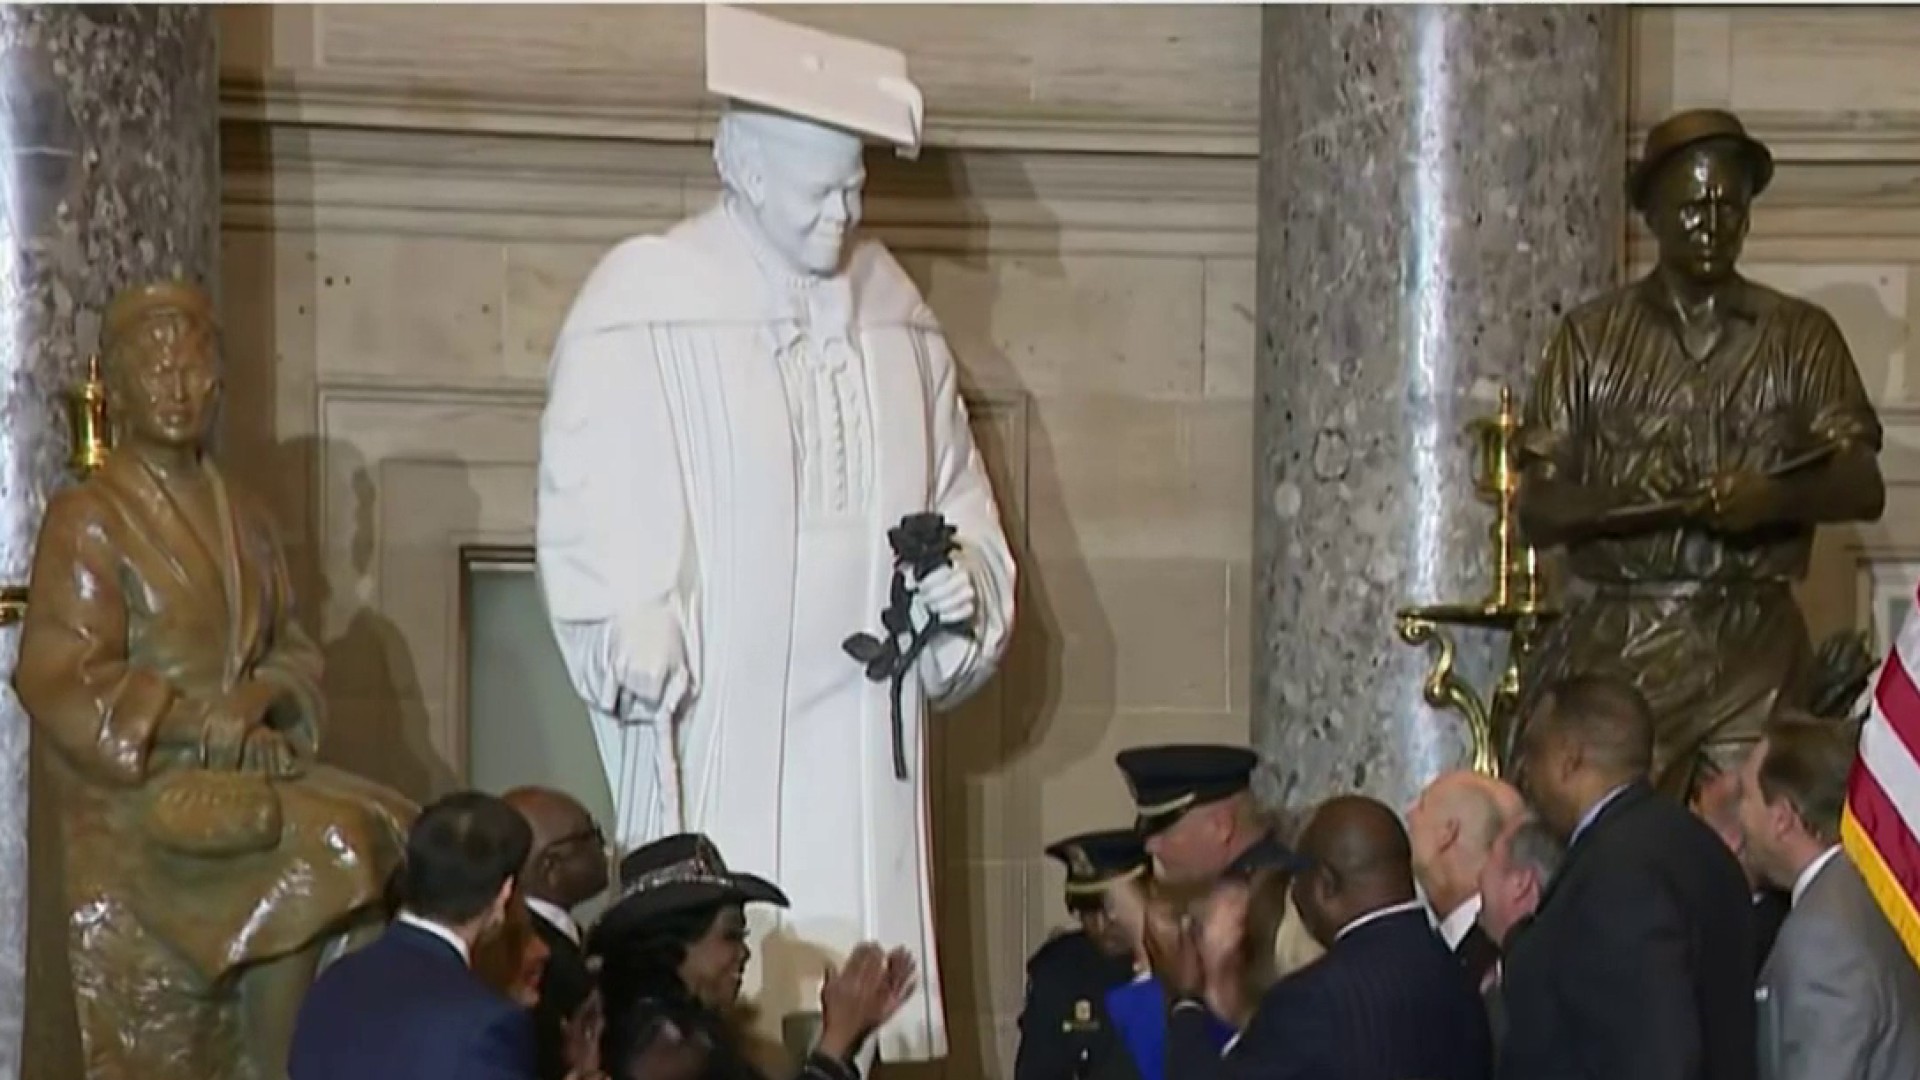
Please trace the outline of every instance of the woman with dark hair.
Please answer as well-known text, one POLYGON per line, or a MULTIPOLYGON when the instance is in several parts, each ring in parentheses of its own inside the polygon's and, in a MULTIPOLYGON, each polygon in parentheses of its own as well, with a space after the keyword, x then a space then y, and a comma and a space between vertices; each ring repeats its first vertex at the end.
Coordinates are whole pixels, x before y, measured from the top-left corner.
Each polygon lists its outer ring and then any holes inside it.
MULTIPOLYGON (((753 875, 729 872, 710 840, 698 834, 676 834, 635 850, 621 862, 621 896, 592 929, 587 950, 597 960, 606 1020, 599 1061, 612 1080, 771 1080, 748 1059, 745 1036, 730 1023, 749 956, 744 909, 747 903, 788 904, 785 895, 774 885, 753 875)), ((857 1080, 856 1058, 867 1036, 895 1012, 915 986, 912 958, 904 949, 887 954, 871 943, 860 945, 822 987, 820 1036, 799 1070, 799 1080, 857 1080)))

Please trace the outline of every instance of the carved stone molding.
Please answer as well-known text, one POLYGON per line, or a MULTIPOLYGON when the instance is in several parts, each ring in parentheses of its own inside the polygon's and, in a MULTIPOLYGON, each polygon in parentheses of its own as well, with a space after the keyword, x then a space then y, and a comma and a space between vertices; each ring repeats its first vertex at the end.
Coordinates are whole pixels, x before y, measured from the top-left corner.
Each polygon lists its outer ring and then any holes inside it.
MULTIPOLYGON (((680 219, 714 196, 718 186, 707 145, 444 132, 268 127, 230 121, 223 126, 224 222, 228 230, 337 231, 606 243, 680 219)), ((877 153, 871 157, 865 217, 874 233, 900 251, 1078 252, 1252 256, 1255 172, 1252 159, 1061 153, 932 151, 911 164, 877 153)))

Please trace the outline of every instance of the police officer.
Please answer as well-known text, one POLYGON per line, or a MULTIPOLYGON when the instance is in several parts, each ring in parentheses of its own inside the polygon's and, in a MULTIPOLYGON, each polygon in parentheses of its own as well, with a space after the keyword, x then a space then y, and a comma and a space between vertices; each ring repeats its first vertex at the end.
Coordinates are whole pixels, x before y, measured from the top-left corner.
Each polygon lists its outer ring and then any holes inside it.
POLYGON ((1136 805, 1137 824, 1156 877, 1170 885, 1204 887, 1226 876, 1249 878, 1263 869, 1298 870, 1298 857, 1274 836, 1252 797, 1251 779, 1259 757, 1246 747, 1208 744, 1142 746, 1120 752, 1116 758, 1136 805))
POLYGON ((1057 934, 1030 957, 1013 1080, 1137 1080, 1132 1064, 1111 1023, 1105 1003, 1108 992, 1134 979, 1134 945, 1109 911, 1105 899, 1114 886, 1143 876, 1148 859, 1136 831, 1128 829, 1088 833, 1066 838, 1050 846, 1046 853, 1066 866, 1065 901, 1081 928, 1057 934))

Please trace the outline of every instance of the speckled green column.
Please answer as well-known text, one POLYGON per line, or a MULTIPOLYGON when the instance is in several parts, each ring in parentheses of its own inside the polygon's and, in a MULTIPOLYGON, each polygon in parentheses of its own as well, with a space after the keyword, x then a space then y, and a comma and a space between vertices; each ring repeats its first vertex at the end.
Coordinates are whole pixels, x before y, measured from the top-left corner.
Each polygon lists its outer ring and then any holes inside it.
MULTIPOLYGON (((0 237, 0 585, 24 585, 47 494, 65 481, 67 448, 61 392, 83 373, 105 305, 116 290, 132 282, 181 274, 214 285, 218 234, 217 75, 213 13, 205 7, 112 5, 56 6, 6 5, 0 9, 0 237)), ((66 976, 64 919, 58 873, 58 824, 29 797, 29 722, 9 688, 20 633, 17 626, 0 629, 0 1077, 75 1080, 83 1075, 66 976)), ((32 769, 36 796, 43 778, 32 769)))
MULTIPOLYGON (((1338 791, 1365 791, 1400 805, 1438 771, 1468 761, 1463 723, 1420 698, 1428 657, 1395 637, 1393 613, 1405 604, 1480 599, 1488 585, 1488 509, 1474 499, 1466 422, 1494 410, 1502 383, 1519 393, 1557 318, 1574 302, 1614 283, 1624 234, 1623 9, 1544 5, 1363 7, 1314 5, 1265 8, 1258 248, 1253 739, 1268 761, 1262 787, 1269 799, 1296 808, 1338 791)), ((1460 668, 1482 687, 1493 673, 1496 639, 1461 633, 1460 668)))

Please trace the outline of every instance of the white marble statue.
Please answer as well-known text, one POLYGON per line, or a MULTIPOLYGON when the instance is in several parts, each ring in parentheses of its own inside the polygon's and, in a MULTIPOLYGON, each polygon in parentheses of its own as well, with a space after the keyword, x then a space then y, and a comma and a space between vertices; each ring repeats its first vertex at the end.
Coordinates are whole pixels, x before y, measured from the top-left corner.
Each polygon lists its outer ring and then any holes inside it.
POLYGON ((925 713, 964 700, 995 672, 1014 620, 1015 567, 957 384, 956 364, 930 309, 883 245, 858 236, 864 169, 860 134, 802 116, 803 100, 789 110, 729 104, 713 147, 725 192, 715 205, 660 235, 632 238, 604 257, 577 295, 555 348, 543 421, 538 497, 538 565, 545 602, 574 686, 587 704, 618 811, 617 840, 625 847, 682 829, 708 833, 736 868, 776 880, 793 900, 747 975, 766 1017, 814 1007, 820 969, 864 938, 912 949, 920 962, 922 987, 881 1033, 878 1052, 890 1062, 940 1058, 947 1048, 934 937, 925 713), (871 682, 841 644, 852 633, 877 630, 893 567, 886 532, 907 514, 936 510, 958 529, 954 565, 918 581, 914 618, 966 623, 972 634, 936 637, 903 694, 908 778, 895 774, 887 684, 871 682))

